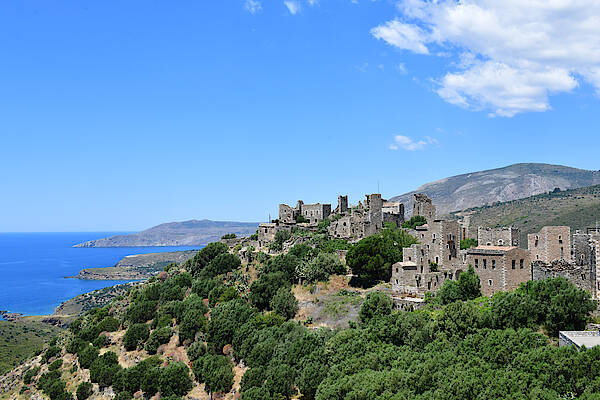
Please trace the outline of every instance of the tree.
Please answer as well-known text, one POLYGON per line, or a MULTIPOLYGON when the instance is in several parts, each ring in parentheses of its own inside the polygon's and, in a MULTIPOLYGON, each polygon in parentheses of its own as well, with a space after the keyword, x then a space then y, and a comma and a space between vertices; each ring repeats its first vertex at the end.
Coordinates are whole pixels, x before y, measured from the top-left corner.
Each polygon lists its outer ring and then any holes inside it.
POLYGON ((478 242, 476 239, 470 238, 465 238, 467 239, 462 239, 460 242, 460 249, 463 250, 478 246, 478 242))
POLYGON ((203 342, 199 341, 195 341, 186 350, 188 357, 192 362, 197 360, 206 354, 207 350, 206 346, 203 342))
POLYGON ((352 270, 353 274, 358 276, 359 280, 365 285, 371 285, 380 280, 387 281, 391 278, 391 266, 402 259, 402 247, 408 247, 412 244, 416 243, 416 239, 402 230, 396 229, 384 228, 380 234, 372 235, 362 239, 351 247, 346 256, 346 263, 352 270))
POLYGON ((393 306, 389 295, 381 292, 370 292, 361 306, 359 313, 359 317, 362 323, 365 323, 376 317, 386 316, 391 314, 393 306))
POLYGON ((82 349, 78 353, 78 360, 80 367, 85 369, 89 369, 93 362, 98 358, 99 354, 99 350, 93 346, 88 345, 82 349))
POLYGON ((242 300, 233 300, 228 302, 219 304, 212 310, 210 320, 208 324, 207 335, 207 340, 215 351, 221 352, 224 346, 231 343, 236 330, 255 315, 256 310, 250 307, 247 303, 242 300))
POLYGON ((339 275, 345 275, 347 271, 346 267, 336 255, 325 253, 320 253, 309 262, 304 264, 304 268, 298 273, 299 277, 304 279, 304 281, 309 283, 319 281, 327 281, 330 275, 336 274, 339 275))
POLYGON ((245 392, 255 387, 262 387, 266 378, 265 369, 261 366, 257 366, 247 370, 242 377, 240 384, 241 392, 245 392))
POLYGON ((293 369, 288 364, 278 364, 271 367, 267 372, 267 377, 265 383, 265 388, 267 388, 271 394, 279 394, 287 398, 288 398, 294 394, 294 384, 295 374, 293 369))
POLYGON ((121 369, 119 365, 117 356, 114 352, 110 351, 101 355, 94 361, 90 367, 90 380, 99 384, 100 388, 111 386, 114 378, 121 369))
POLYGON ((307 261, 311 259, 316 255, 317 251, 314 248, 304 243, 294 245, 290 250, 286 253, 291 256, 295 256, 299 260, 307 261))
POLYGON ((297 279, 296 273, 298 265, 300 264, 300 259, 293 255, 288 253, 284 255, 279 255, 270 259, 262 266, 261 270, 261 274, 268 274, 273 273, 280 272, 285 274, 286 278, 290 283, 296 281, 297 279))
POLYGON ((189 369, 187 365, 181 362, 173 362, 161 371, 159 382, 160 394, 166 396, 172 395, 185 396, 192 388, 192 380, 189 374, 189 369))
POLYGON ((158 302, 156 301, 140 300, 133 303, 128 306, 126 313, 126 317, 130 322, 137 323, 143 323, 155 318, 156 310, 158 302))
POLYGON ((225 356, 209 354, 195 362, 194 370, 197 377, 201 375, 201 379, 205 384, 205 388, 209 393, 216 392, 226 392, 230 391, 233 385, 233 377, 234 379, 233 366, 229 360, 225 356))
POLYGON ((241 262, 238 256, 228 253, 223 253, 216 256, 206 267, 204 271, 202 271, 202 276, 205 278, 210 278, 233 271, 239 268, 241 264, 241 262))
POLYGON ((159 391, 159 381, 161 377, 161 370, 158 366, 154 366, 145 371, 144 375, 141 381, 141 390, 149 397, 151 397, 159 391))
POLYGON ((414 230, 416 227, 421 226, 427 223, 426 217, 418 215, 420 216, 412 216, 410 220, 406 221, 402 224, 402 228, 414 230))
POLYGON ((88 382, 83 382, 79 384, 77 388, 76 393, 77 400, 86 400, 92 393, 93 386, 92 383, 88 382))
POLYGON ((559 330, 579 330, 584 329, 589 313, 596 308, 595 304, 590 298, 589 292, 578 288, 570 282, 564 276, 555 278, 537 281, 531 281, 521 284, 517 292, 526 294, 533 302, 534 306, 538 313, 538 322, 542 323, 552 335, 556 335, 559 330))
POLYGON ((184 264, 185 268, 194 276, 198 276, 203 269, 216 257, 221 254, 227 253, 229 249, 228 246, 223 243, 219 242, 214 242, 209 244, 197 253, 189 260, 184 264))
POLYGON ((262 400, 269 399, 270 395, 269 390, 263 387, 253 387, 246 391, 242 392, 240 400, 262 400))
POLYGON ((300 374, 296 379, 296 383, 303 399, 309 400, 313 400, 315 397, 317 389, 320 384, 327 375, 328 373, 328 368, 325 363, 315 360, 310 360, 304 364, 300 374))
POLYGON ((169 327, 161 327, 163 328, 158 328, 152 331, 145 346, 145 350, 150 354, 156 354, 157 350, 160 345, 168 343, 172 335, 172 329, 169 327))
POLYGON ((460 274, 457 281, 448 280, 444 282, 437 295, 442 305, 443 304, 449 304, 456 301, 465 301, 474 299, 481 296, 481 288, 479 276, 477 275, 472 266, 469 266, 468 270, 460 274))
POLYGON ((283 272, 275 272, 261 275, 258 279, 251 284, 250 289, 250 301, 260 310, 265 310, 269 309, 271 300, 280 287, 290 286, 290 284, 285 273, 283 272))
POLYGON ((275 234, 274 240, 270 245, 271 250, 280 251, 282 248, 283 243, 290 239, 291 237, 291 232, 288 230, 278 230, 275 234))
POLYGON ((287 320, 294 317, 298 310, 298 302, 294 295, 291 291, 289 287, 286 286, 279 289, 271 300, 270 307, 277 313, 282 316, 287 320))
POLYGON ((179 334, 180 340, 184 341, 189 339, 194 340, 197 332, 206 330, 206 326, 207 322, 203 310, 197 309, 191 309, 186 311, 185 311, 182 322, 179 327, 179 334))
POLYGON ((123 337, 123 344, 126 350, 131 351, 136 349, 140 345, 144 343, 148 339, 150 332, 148 324, 138 323, 130 326, 123 337))

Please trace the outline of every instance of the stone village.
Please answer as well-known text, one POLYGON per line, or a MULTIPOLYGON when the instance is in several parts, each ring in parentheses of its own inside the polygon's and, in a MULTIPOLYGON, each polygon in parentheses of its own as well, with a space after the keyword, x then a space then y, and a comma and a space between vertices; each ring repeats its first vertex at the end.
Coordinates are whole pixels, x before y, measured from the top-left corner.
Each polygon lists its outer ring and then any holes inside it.
MULTIPOLYGON (((427 292, 436 292, 446 280, 457 280, 460 274, 472 266, 481 279, 481 292, 488 296, 500 291, 514 290, 523 282, 559 276, 563 276, 579 287, 590 292, 593 299, 600 299, 600 273, 596 267, 600 262, 600 232, 595 227, 583 232, 577 231, 572 234, 569 226, 545 226, 537 233, 527 235, 527 243, 520 243, 519 230, 513 227, 470 227, 468 219, 461 221, 438 218, 434 203, 424 194, 414 194, 412 216, 422 216, 428 222, 409 231, 419 242, 403 249, 403 260, 392 265, 391 281, 392 293, 398 306, 402 307, 412 302, 419 302, 427 292), (478 246, 460 250, 460 241, 468 238, 477 239, 478 246)), ((380 194, 370 194, 355 206, 349 205, 348 196, 339 196, 337 207, 332 210, 331 204, 305 204, 299 200, 294 208, 284 204, 279 204, 279 218, 269 223, 260 224, 258 230, 258 247, 265 248, 274 241, 277 232, 284 230, 291 231, 296 227, 315 231, 319 223, 325 219, 331 220, 327 229, 329 237, 343 239, 354 242, 380 231, 387 222, 400 227, 405 220, 403 203, 386 201, 380 194)))

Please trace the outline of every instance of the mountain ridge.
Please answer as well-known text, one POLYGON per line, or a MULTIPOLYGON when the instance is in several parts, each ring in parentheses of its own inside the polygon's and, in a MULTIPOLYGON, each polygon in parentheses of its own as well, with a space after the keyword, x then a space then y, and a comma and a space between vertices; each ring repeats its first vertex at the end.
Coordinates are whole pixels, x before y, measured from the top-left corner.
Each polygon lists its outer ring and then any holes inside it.
POLYGON ((600 171, 585 170, 567 166, 542 163, 519 163, 488 170, 472 172, 444 178, 424 184, 416 190, 393 197, 389 200, 403 202, 408 215, 412 214, 412 195, 416 193, 424 193, 428 195, 436 206, 440 215, 475 207, 520 199, 551 191, 558 187, 562 190, 575 189, 600 184, 600 171))
POLYGON ((206 219, 200 220, 193 219, 185 221, 163 223, 137 233, 124 235, 117 235, 95 240, 85 242, 74 245, 73 247, 130 247, 159 246, 194 246, 205 245, 214 241, 220 240, 221 236, 231 233, 242 236, 252 235, 258 227, 258 223, 250 222, 222 221, 214 221, 206 219))

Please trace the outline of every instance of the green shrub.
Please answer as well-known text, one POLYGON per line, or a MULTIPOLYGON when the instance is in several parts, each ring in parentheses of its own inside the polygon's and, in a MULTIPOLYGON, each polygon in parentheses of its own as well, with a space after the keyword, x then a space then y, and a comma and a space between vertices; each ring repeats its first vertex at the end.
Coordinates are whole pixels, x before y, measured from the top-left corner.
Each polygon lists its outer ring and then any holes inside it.
POLYGON ((189 374, 189 369, 187 365, 181 362, 176 362, 170 364, 161 371, 159 382, 160 391, 161 395, 166 396, 174 395, 183 396, 187 394, 192 388, 192 380, 189 374))
POLYGON ((148 324, 138 323, 130 326, 126 332, 123 338, 123 344, 126 350, 130 351, 134 350, 148 339, 150 332, 148 324))
POLYGON ((63 360, 61 359, 57 359, 48 366, 48 370, 51 371, 57 370, 61 368, 63 364, 63 360))
POLYGON ((262 275, 250 285, 250 301, 260 310, 265 310, 269 309, 271 300, 279 288, 285 286, 290 286, 289 280, 284 272, 276 272, 272 273, 269 273, 262 275))
POLYGON ((110 351, 101 355, 94 361, 90 367, 90 379, 91 381, 99 384, 100 388, 111 386, 115 377, 122 368, 119 365, 117 356, 114 352, 110 351))
POLYGON ((90 397, 92 393, 93 387, 92 383, 88 382, 83 382, 79 384, 77 388, 76 393, 77 400, 85 400, 90 397))
POLYGON ((28 385, 32 382, 33 378, 37 376, 41 369, 38 365, 37 367, 30 368, 24 375, 23 380, 26 385, 28 385))
POLYGON ((270 305, 271 309, 275 311, 278 314, 284 317, 286 320, 294 317, 298 310, 298 302, 294 295, 291 291, 289 287, 286 286, 279 289, 276 293, 271 300, 270 305))
POLYGON ((78 354, 78 360, 80 367, 85 369, 89 369, 92 364, 97 358, 99 355, 99 350, 93 346, 88 345, 81 350, 78 354))
POLYGON ((145 301, 135 301, 134 303, 130 304, 126 312, 126 319, 134 323, 143 323, 148 321, 154 318, 156 313, 157 301, 143 300, 145 301))
POLYGON ((186 350, 188 357, 192 362, 195 361, 205 355, 207 351, 207 347, 206 346, 203 342, 199 341, 196 341, 190 345, 186 350))
POLYGON ((78 353, 85 348, 88 344, 87 342, 80 338, 75 336, 70 339, 65 348, 66 352, 71 354, 75 354, 78 353))
POLYGON ((183 319, 179 327, 179 336, 181 341, 189 340, 194 340, 197 332, 202 332, 206 331, 207 320, 205 316, 203 311, 198 309, 190 309, 185 312, 183 319))
POLYGON ((47 363, 51 358, 58 356, 61 352, 61 348, 55 345, 54 346, 50 346, 44 353, 42 357, 42 361, 43 363, 47 363))
POLYGON ((206 390, 210 393, 217 392, 228 392, 232 389, 234 375, 233 370, 233 366, 227 357, 219 355, 208 354, 194 362, 193 370, 197 380, 200 382, 204 382, 206 390))
POLYGON ((160 345, 168 343, 172 335, 172 331, 170 327, 166 327, 160 328, 154 330, 150 335, 145 346, 145 350, 150 354, 156 354, 157 350, 160 345))
POLYGON ((94 340, 93 345, 98 348, 102 348, 108 346, 111 342, 109 338, 105 335, 100 335, 94 340))
POLYGON ((367 323, 373 318, 385 316, 391 314, 393 307, 392 301, 389 295, 381 292, 372 292, 367 294, 366 298, 361 307, 359 313, 359 317, 362 323, 367 323))
POLYGON ((420 216, 412 216, 410 220, 406 221, 402 224, 402 228, 414 230, 416 227, 421 226, 427 223, 426 217, 418 215, 420 216))

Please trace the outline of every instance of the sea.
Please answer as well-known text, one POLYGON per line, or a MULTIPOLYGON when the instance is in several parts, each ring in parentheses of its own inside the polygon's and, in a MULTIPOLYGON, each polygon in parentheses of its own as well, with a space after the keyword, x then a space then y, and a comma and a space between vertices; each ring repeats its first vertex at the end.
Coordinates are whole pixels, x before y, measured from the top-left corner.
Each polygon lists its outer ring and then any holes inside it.
POLYGON ((106 248, 74 248, 73 245, 83 242, 129 232, 82 232, 78 233, 0 233, 0 310, 29 315, 41 315, 52 314, 55 308, 63 302, 77 295, 128 281, 109 281, 83 280, 65 277, 75 275, 84 268, 115 266, 124 256, 136 254, 198 249, 200 247, 128 247, 106 248))

